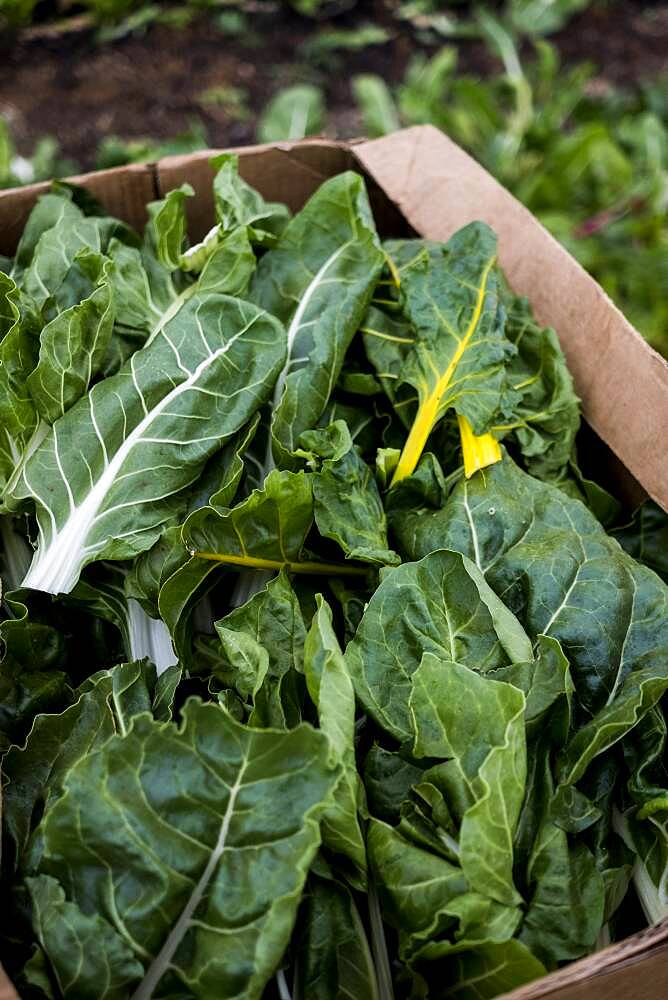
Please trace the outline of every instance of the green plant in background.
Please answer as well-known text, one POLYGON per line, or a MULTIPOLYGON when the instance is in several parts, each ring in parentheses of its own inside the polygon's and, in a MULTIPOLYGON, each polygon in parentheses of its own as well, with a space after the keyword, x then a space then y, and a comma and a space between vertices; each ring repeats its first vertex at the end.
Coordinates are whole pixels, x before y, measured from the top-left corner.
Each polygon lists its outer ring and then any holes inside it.
POLYGON ((300 46, 299 55, 308 65, 334 69, 341 61, 341 53, 359 51, 389 42, 393 37, 392 33, 382 26, 364 22, 351 29, 325 29, 311 36, 300 46))
POLYGON ((130 163, 147 162, 154 161, 166 156, 189 153, 206 147, 208 142, 206 130, 200 121, 193 120, 187 130, 169 140, 161 141, 145 137, 133 139, 124 139, 118 136, 107 136, 99 145, 96 156, 95 169, 104 169, 130 163))
POLYGON ((283 89, 271 100, 260 117, 257 130, 258 139, 262 142, 271 142, 285 140, 297 140, 317 133, 323 129, 325 114, 324 97, 320 88, 309 84, 302 84, 283 89))
MULTIPOLYGON (((460 0, 445 5, 438 0, 399 0, 391 5, 396 19, 410 24, 418 33, 420 40, 429 42, 441 37, 473 37, 480 34, 480 25, 477 17, 479 6, 460 0)), ((507 28, 514 33, 531 37, 543 36, 557 31, 564 27, 572 17, 591 5, 592 0, 508 0, 503 4, 495 5, 496 11, 507 28)))
POLYGON ((253 115, 248 103, 248 92, 245 88, 228 85, 216 85, 205 90, 198 96, 198 102, 204 108, 212 109, 217 108, 223 109, 228 117, 238 121, 248 121, 253 115))
POLYGON ((15 147, 7 122, 0 116, 0 188, 12 187, 63 176, 75 172, 77 168, 74 162, 61 156, 59 146, 56 140, 49 136, 40 138, 29 157, 20 156, 15 147))
MULTIPOLYGON (((58 141, 50 135, 39 140, 30 156, 26 157, 17 154, 7 122, 0 117, 0 188, 8 188, 72 175, 81 169, 76 162, 61 155, 58 141)), ((125 138, 115 135, 106 136, 99 144, 95 156, 95 169, 106 169, 130 163, 154 161, 165 156, 189 153, 205 147, 208 143, 206 130, 201 122, 195 119, 185 131, 167 140, 162 141, 146 137, 125 138)))
POLYGON ((31 21, 38 0, 0 0, 0 27, 3 22, 12 27, 26 24, 31 21))
POLYGON ((535 36, 545 35, 560 30, 572 16, 580 12, 590 5, 590 0, 509 0, 506 6, 508 20, 513 29, 520 33, 535 36))

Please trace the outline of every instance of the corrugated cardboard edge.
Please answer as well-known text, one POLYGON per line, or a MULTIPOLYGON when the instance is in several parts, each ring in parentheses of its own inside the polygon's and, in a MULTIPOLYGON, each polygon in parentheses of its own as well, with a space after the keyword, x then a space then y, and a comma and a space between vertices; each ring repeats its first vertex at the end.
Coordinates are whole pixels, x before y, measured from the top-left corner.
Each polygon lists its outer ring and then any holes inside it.
MULTIPOLYGON (((286 203, 292 211, 297 211, 320 184, 333 175, 359 166, 351 144, 320 139, 313 139, 300 142, 246 147, 234 151, 239 157, 241 174, 247 182, 260 191, 266 199, 286 203)), ((210 227, 214 209, 211 183, 214 175, 210 159, 223 151, 207 150, 196 154, 165 158, 156 165, 156 179, 160 196, 185 182, 191 184, 197 197, 186 202, 189 218, 189 231, 194 238, 201 238, 210 227)), ((399 210, 372 177, 368 177, 369 196, 376 219, 388 233, 407 234, 406 222, 399 210)))
MULTIPOLYGON (((75 176, 67 179, 84 187, 97 199, 110 214, 139 226, 147 219, 146 204, 158 197, 155 174, 155 166, 151 164, 133 164, 125 166, 75 176)), ((50 181, 17 188, 0 190, 0 254, 12 255, 15 249, 30 211, 39 197, 50 189, 50 181)))
POLYGON ((0 1000, 20 1000, 19 996, 0 965, 0 1000))
POLYGON ((500 996, 498 1000, 607 1000, 663 1000, 668 996, 668 920, 568 965, 554 973, 500 996))
MULTIPOLYGON (((642 339, 600 288, 528 212, 479 165, 435 128, 422 126, 379 140, 349 144, 321 140, 239 148, 241 174, 268 198, 285 201, 296 210, 324 179, 341 170, 358 165, 367 175, 374 209, 383 212, 386 232, 404 233, 407 223, 419 234, 445 240, 459 225, 481 218, 494 227, 500 236, 500 260, 515 290, 528 297, 541 321, 557 329, 583 403, 586 418, 657 502, 668 508, 668 469, 660 454, 656 464, 650 451, 668 437, 668 366, 642 339)), ((592 988, 607 1000, 662 1000, 668 993, 668 921, 504 996, 512 1000, 590 1000, 592 988)), ((188 204, 195 237, 209 227, 212 213, 210 157, 220 150, 167 158, 155 164, 123 167, 72 178, 96 196, 108 211, 138 227, 146 219, 145 203, 187 180, 199 195, 188 204)), ((13 252, 30 209, 48 183, 0 192, 0 252, 13 252)), ((0 968, 0 1000, 17 1000, 16 992, 0 968)))
POLYGON ((556 328, 588 422, 650 495, 668 510, 668 463, 665 459, 665 443, 668 439, 668 363, 649 346, 600 287, 530 213, 479 164, 441 132, 430 126, 420 126, 354 147, 356 159, 392 199, 413 228, 424 236, 444 241, 459 227, 478 218, 489 223, 499 235, 499 259, 514 290, 529 299, 540 322, 556 328))

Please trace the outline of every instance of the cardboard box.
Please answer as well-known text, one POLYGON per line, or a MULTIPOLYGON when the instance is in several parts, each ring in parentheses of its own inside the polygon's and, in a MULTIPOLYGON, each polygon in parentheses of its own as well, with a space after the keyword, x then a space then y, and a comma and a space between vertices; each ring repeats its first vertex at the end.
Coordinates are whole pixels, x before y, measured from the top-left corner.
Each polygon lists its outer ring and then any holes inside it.
MULTIPOLYGON (((284 202, 297 211, 323 180, 345 169, 357 169, 365 175, 378 228, 383 236, 419 235, 443 241, 464 224, 481 218, 499 233, 499 260, 515 292, 528 297, 539 321, 556 328, 589 425, 595 431, 590 448, 600 453, 594 459, 630 503, 648 494, 668 510, 668 463, 665 458, 668 435, 668 363, 652 350, 591 277, 521 204, 460 148, 432 126, 418 126, 379 140, 339 143, 320 139, 239 149, 241 175, 267 198, 284 202)), ((668 921, 659 924, 506 995, 507 1000, 662 1000, 668 997, 668 921)), ((145 204, 188 180, 197 195, 187 203, 192 238, 200 239, 210 227, 213 215, 211 151, 163 159, 155 164, 127 166, 74 178, 100 200, 109 212, 138 227, 146 220, 145 204)), ((48 183, 0 192, 0 254, 12 255, 31 208, 48 183)), ((0 969, 0 1000, 16 1000, 17 994, 0 969)))

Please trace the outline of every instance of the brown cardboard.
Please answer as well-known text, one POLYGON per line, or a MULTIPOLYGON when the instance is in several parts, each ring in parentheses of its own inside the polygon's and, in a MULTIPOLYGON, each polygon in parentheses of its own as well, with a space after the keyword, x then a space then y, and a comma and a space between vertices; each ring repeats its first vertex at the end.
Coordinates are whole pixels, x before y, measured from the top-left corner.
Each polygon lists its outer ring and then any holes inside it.
POLYGON ((556 972, 503 995, 497 1000, 664 1000, 668 995, 668 921, 664 921, 659 926, 645 930, 567 966, 556 972))
POLYGON ((13 986, 0 965, 0 1000, 20 1000, 13 986))
MULTIPOLYGON (((145 204, 157 197, 154 166, 150 164, 133 164, 69 178, 72 182, 82 185, 98 200, 109 213, 137 226, 142 226, 147 219, 145 204)), ((50 181, 19 188, 0 190, 0 254, 13 255, 28 215, 40 195, 49 191, 50 181)))
MULTIPOLYGON (((546 231, 531 214, 460 148, 431 126, 419 126, 376 141, 343 144, 320 139, 239 149, 241 175, 267 198, 286 202, 296 210, 324 179, 344 169, 359 169, 366 175, 375 216, 383 236, 412 233, 446 240, 456 228, 475 219, 485 219, 499 234, 499 259, 516 291, 528 297, 539 319, 557 330, 582 401, 586 419, 616 456, 615 475, 630 473, 645 490, 668 510, 668 465, 663 458, 661 444, 668 439, 668 365, 644 341, 595 282, 546 231)), ((664 1000, 668 995, 668 920, 642 932, 504 996, 508 1000, 664 1000)), ((144 224, 146 203, 187 180, 196 194, 188 203, 191 236, 198 239, 211 225, 213 208, 210 187, 213 172, 208 160, 215 150, 165 159, 156 164, 123 167, 74 178, 100 200, 107 210, 135 226, 144 224)), ((47 184, 0 192, 0 253, 12 254, 30 209, 47 184)), ((18 1000, 15 991, 0 968, 0 1000, 18 1000)))

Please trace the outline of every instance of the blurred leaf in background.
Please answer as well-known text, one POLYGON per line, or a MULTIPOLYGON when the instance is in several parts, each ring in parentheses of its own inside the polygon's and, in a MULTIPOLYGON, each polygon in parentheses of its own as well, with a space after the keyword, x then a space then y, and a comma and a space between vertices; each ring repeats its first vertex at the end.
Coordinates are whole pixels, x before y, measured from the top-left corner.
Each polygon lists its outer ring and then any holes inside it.
POLYGON ((324 95, 320 88, 309 84, 299 84, 280 91, 269 103, 259 119, 257 135, 260 142, 271 142, 285 140, 298 140, 321 131, 324 125, 325 111, 324 95))
POLYGON ((352 81, 353 93, 363 115, 366 134, 371 137, 378 137, 393 132, 400 128, 399 114, 387 84, 381 77, 370 74, 356 76, 352 81))
POLYGON ((154 161, 166 156, 184 154, 204 148, 208 145, 207 133, 201 122, 194 120, 186 131, 166 141, 153 140, 148 138, 124 139, 118 136, 108 136, 99 144, 96 160, 96 169, 104 169, 130 163, 154 161))
POLYGON ((341 63, 341 53, 346 53, 363 50, 373 46, 383 45, 392 40, 393 34, 382 26, 367 22, 350 29, 330 29, 322 30, 310 37, 300 46, 299 53, 300 57, 311 66, 318 66, 328 69, 333 69, 341 63))
POLYGON ((533 36, 542 36, 559 30, 565 26, 572 16, 580 12, 589 6, 590 0, 509 0, 507 7, 507 13, 510 24, 518 33, 533 36))
POLYGON ((249 121, 252 117, 252 112, 248 103, 249 94, 245 88, 231 85, 222 84, 211 87, 200 93, 197 99, 198 103, 207 110, 218 109, 224 112, 227 118, 236 121, 249 121))
POLYGON ((43 137, 37 142, 30 156, 22 156, 17 153, 7 122, 0 116, 0 188, 7 188, 65 176, 76 172, 77 164, 71 160, 62 157, 56 140, 51 137, 43 137))

